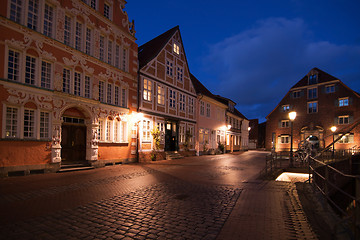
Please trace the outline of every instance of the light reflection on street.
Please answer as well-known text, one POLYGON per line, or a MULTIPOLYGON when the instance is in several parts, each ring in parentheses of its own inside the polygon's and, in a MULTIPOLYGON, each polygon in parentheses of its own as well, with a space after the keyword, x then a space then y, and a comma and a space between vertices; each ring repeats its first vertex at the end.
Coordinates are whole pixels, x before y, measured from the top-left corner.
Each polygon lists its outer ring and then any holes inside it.
POLYGON ((278 176, 279 177, 275 180, 277 181, 294 182, 304 182, 308 180, 309 178, 309 174, 301 173, 297 173, 285 172, 278 176))

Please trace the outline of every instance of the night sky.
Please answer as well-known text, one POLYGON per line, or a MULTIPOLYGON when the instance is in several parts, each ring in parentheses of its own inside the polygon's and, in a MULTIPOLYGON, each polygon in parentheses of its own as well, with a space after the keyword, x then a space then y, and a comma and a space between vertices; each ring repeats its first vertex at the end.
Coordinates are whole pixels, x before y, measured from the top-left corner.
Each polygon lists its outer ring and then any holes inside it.
POLYGON ((208 0, 204 1, 196 0, 183 0, 179 1, 159 0, 154 1, 144 0, 128 0, 125 9, 128 13, 130 21, 135 19, 135 26, 137 42, 139 46, 177 25, 179 25, 190 70, 210 91, 231 99, 237 103, 236 108, 249 119, 258 118, 260 122, 265 121, 265 117, 272 111, 293 85, 303 77, 314 67, 318 68, 338 78, 355 91, 360 92, 360 0, 248 0, 208 0))

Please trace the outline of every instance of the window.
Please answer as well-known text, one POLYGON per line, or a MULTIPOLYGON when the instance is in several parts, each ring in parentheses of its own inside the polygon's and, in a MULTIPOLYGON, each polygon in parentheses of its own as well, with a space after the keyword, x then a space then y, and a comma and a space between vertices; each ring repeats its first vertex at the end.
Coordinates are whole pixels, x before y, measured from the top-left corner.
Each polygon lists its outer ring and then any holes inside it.
POLYGON ((25 82, 26 84, 35 85, 35 76, 36 62, 36 58, 30 56, 26 56, 25 71, 25 82))
POLYGON ((172 108, 176 108, 176 93, 175 91, 170 89, 169 92, 169 107, 172 108))
POLYGON ((118 103, 120 103, 119 99, 120 91, 119 89, 121 89, 117 86, 115 86, 114 95, 114 104, 118 106, 121 105, 118 103))
POLYGON ((74 77, 74 95, 80 96, 81 94, 81 73, 77 72, 75 72, 74 77))
POLYGON ((210 117, 211 113, 210 115, 211 107, 210 109, 210 104, 207 103, 206 106, 206 117, 210 117))
POLYGON ((167 75, 172 77, 173 75, 173 63, 171 61, 167 60, 166 61, 166 73, 167 75))
POLYGON ((99 100, 100 102, 104 102, 105 98, 104 100, 105 94, 105 88, 104 90, 105 86, 105 83, 103 81, 99 81, 99 100))
POLYGON ((181 143, 184 143, 185 141, 185 126, 180 126, 179 129, 179 135, 180 139, 179 139, 181 143))
POLYGON ((192 143, 193 142, 194 134, 194 128, 192 126, 188 126, 188 130, 187 130, 192 137, 190 137, 189 142, 192 143))
POLYGON ((84 96, 87 98, 90 98, 91 96, 91 80, 90 76, 85 76, 84 92, 84 96))
POLYGON ((289 126, 289 120, 281 120, 281 128, 288 128, 289 126))
POLYGON ((108 56, 107 54, 108 60, 108 64, 113 64, 112 55, 113 43, 110 39, 108 42, 108 56))
POLYGON ((298 91, 293 91, 293 98, 300 98, 301 96, 301 91, 300 90, 298 91))
POLYGON ((318 79, 316 74, 312 75, 310 75, 308 81, 309 79, 309 85, 316 84, 318 83, 318 79))
POLYGON ((123 142, 127 142, 127 122, 121 121, 121 130, 120 141, 123 142))
POLYGON ((34 138, 35 130, 35 112, 34 110, 26 109, 24 111, 24 138, 34 138))
POLYGON ((179 49, 179 45, 176 43, 174 43, 173 46, 173 51, 177 54, 179 55, 180 51, 179 49))
POLYGON ((202 101, 200 101, 200 115, 204 116, 205 114, 205 103, 202 101))
POLYGON ((162 122, 158 122, 157 125, 158 130, 159 128, 160 134, 160 141, 163 142, 164 142, 165 128, 165 124, 162 122))
POLYGON ((5 133, 5 137, 8 138, 16 138, 18 133, 17 131, 18 117, 18 108, 8 107, 6 109, 6 116, 5 133))
POLYGON ((309 102, 308 105, 308 113, 317 113, 317 102, 309 102))
POLYGON ((122 91, 121 94, 122 101, 121 102, 121 106, 123 107, 127 107, 127 97, 126 90, 127 89, 123 88, 120 90, 122 91))
POLYGON ((110 120, 106 120, 105 125, 106 123, 105 139, 106 141, 110 141, 111 139, 111 127, 112 121, 110 120))
POLYGON ((325 92, 328 93, 334 93, 335 91, 335 85, 333 84, 334 85, 329 85, 325 86, 325 92))
POLYGON ((179 82, 183 82, 183 69, 179 67, 177 67, 177 79, 179 82))
POLYGON ((111 16, 111 7, 108 3, 104 3, 104 16, 109 19, 112 19, 110 18, 111 16))
POLYGON ((127 65, 128 59, 127 61, 128 57, 128 50, 124 48, 123 50, 122 61, 122 70, 126 72, 128 71, 127 65))
POLYGON ((313 99, 317 98, 317 88, 312 88, 308 89, 308 99, 313 99))
POLYGON ((339 104, 339 107, 349 106, 349 98, 347 97, 345 98, 341 98, 338 100, 339 104))
POLYGON ((117 44, 116 43, 115 50, 115 67, 120 68, 120 46, 117 44))
POLYGON ((280 140, 282 144, 286 144, 289 143, 290 136, 286 135, 282 135, 280 138, 280 140))
POLYGON ((185 95, 181 93, 179 93, 179 110, 181 111, 185 111, 185 95))
POLYGON ((54 11, 53 7, 47 4, 45 4, 44 13, 44 22, 43 31, 44 35, 49 36, 47 37, 52 37, 53 33, 53 22, 54 16, 53 18, 54 12, 54 11))
POLYGON ((51 64, 49 62, 43 61, 42 60, 41 71, 41 87, 44 88, 50 89, 51 87, 51 64))
POLYGON ((13 51, 14 50, 9 50, 8 55, 8 79, 11 80, 15 81, 19 81, 19 63, 20 59, 19 58, 20 56, 19 52, 13 51))
POLYGON ((71 29, 72 21, 71 17, 70 17, 66 15, 65 17, 64 26, 64 44, 71 46, 71 29))
POLYGON ((163 86, 158 86, 157 89, 157 95, 158 93, 157 99, 157 103, 161 105, 164 105, 165 103, 165 90, 163 86))
POLYGON ((49 138, 49 118, 50 114, 47 112, 40 112, 40 138, 49 138))
POLYGON ((142 140, 144 142, 150 142, 151 140, 151 133, 150 124, 150 120, 143 120, 143 124, 142 129, 143 133, 142 140))
POLYGON ((103 120, 99 120, 99 124, 97 134, 98 134, 97 136, 98 140, 102 140, 102 138, 104 130, 104 122, 103 120))
MULTIPOLYGON (((350 133, 343 135, 340 140, 339 139, 337 143, 354 143, 354 134, 352 133, 348 134, 350 133)), ((336 138, 340 137, 342 135, 337 135, 336 138)))
POLYGON ((88 28, 86 30, 86 34, 85 49, 86 54, 91 55, 92 55, 92 29, 88 28))
POLYGON ((65 69, 64 67, 63 72, 63 92, 68 93, 70 93, 70 71, 69 69, 65 69))
POLYGON ((108 83, 107 86, 107 102, 108 104, 112 104, 112 97, 113 93, 112 84, 108 83))
POLYGON ((281 111, 284 112, 289 112, 290 108, 290 106, 288 105, 282 105, 281 107, 281 111))
POLYGON ((192 97, 188 97, 188 105, 189 109, 187 110, 189 110, 189 114, 193 114, 194 112, 194 99, 192 97))
POLYGON ((204 143, 204 129, 200 128, 199 131, 199 141, 200 143, 204 143))
POLYGON ((28 5, 28 10, 27 23, 27 27, 31 29, 36 31, 37 30, 38 20, 38 15, 39 5, 38 0, 29 0, 28 5))
POLYGON ((205 129, 204 134, 204 143, 209 143, 209 130, 207 129, 205 129))
POLYGON ((119 142, 120 140, 120 123, 121 123, 119 119, 115 119, 114 122, 114 132, 113 134, 114 138, 114 142, 119 142))
POLYGON ((10 20, 14 21, 18 23, 21 23, 22 4, 22 0, 11 0, 10 9, 10 20))
POLYGON ((76 26, 75 39, 75 48, 80 51, 82 50, 82 32, 83 24, 79 22, 76 22, 76 26))
POLYGON ((144 79, 143 90, 143 96, 144 100, 148 101, 152 101, 151 96, 152 88, 152 84, 150 80, 144 79))
POLYGON ((96 10, 97 8, 97 0, 90 0, 90 5, 92 8, 96 10))
POLYGON ((100 36, 99 47, 99 59, 102 61, 104 61, 104 57, 105 45, 105 38, 104 36, 100 36))
POLYGON ((345 116, 338 116, 338 124, 340 125, 349 124, 349 116, 347 115, 345 116))

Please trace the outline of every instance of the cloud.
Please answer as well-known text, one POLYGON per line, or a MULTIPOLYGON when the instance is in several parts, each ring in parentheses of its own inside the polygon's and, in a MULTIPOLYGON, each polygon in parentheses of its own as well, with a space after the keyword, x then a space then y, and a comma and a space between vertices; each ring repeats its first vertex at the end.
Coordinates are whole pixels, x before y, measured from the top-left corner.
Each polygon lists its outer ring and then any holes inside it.
POLYGON ((302 19, 269 18, 256 23, 254 27, 213 45, 209 46, 209 52, 203 60, 204 70, 211 73, 216 81, 204 82, 206 86, 216 94, 220 94, 237 102, 237 108, 249 118, 257 118, 264 117, 271 112, 291 87, 305 75, 312 67, 317 67, 341 79, 337 74, 347 74, 351 81, 359 80, 360 74, 360 46, 337 45, 327 41, 312 41, 313 35, 302 19))

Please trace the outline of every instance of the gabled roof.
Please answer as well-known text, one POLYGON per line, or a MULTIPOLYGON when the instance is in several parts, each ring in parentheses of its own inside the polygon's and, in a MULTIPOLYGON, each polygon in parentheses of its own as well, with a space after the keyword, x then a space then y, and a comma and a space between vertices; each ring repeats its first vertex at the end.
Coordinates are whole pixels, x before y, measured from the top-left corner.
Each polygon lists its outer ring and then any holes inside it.
POLYGON ((197 94, 199 94, 207 96, 216 100, 218 100, 202 83, 191 73, 190 72, 190 77, 193 84, 195 90, 197 94))
POLYGON ((173 28, 156 37, 148 42, 140 46, 138 49, 139 68, 141 69, 143 67, 158 55, 174 34, 179 30, 179 26, 177 26, 173 28))
MULTIPOLYGON (((323 83, 333 81, 338 79, 331 75, 317 68, 314 68, 308 73, 313 72, 317 72, 318 76, 318 83, 323 83)), ((308 74, 306 75, 291 88, 296 88, 301 87, 308 86, 308 74)))
POLYGON ((242 113, 235 108, 234 109, 234 114, 244 119, 248 120, 242 113))
MULTIPOLYGON (((230 102, 232 102, 235 106, 236 104, 236 103, 230 99, 224 97, 219 95, 215 95, 216 99, 221 102, 227 105, 228 107, 229 103, 230 102)), ((227 111, 232 113, 233 114, 242 118, 248 120, 243 114, 234 107, 234 111, 232 112, 228 110, 227 111)))

